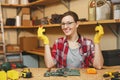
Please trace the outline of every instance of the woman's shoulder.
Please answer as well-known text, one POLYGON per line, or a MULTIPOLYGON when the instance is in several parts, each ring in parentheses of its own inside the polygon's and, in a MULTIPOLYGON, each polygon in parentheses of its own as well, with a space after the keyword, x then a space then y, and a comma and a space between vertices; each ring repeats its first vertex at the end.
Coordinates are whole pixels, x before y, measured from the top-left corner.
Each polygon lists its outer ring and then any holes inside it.
POLYGON ((81 36, 82 43, 83 41, 86 42, 93 42, 92 39, 81 36))
POLYGON ((64 37, 60 37, 55 40, 59 41, 65 41, 67 39, 64 37))
POLYGON ((81 35, 80 39, 85 40, 90 40, 92 39, 82 36, 81 35))

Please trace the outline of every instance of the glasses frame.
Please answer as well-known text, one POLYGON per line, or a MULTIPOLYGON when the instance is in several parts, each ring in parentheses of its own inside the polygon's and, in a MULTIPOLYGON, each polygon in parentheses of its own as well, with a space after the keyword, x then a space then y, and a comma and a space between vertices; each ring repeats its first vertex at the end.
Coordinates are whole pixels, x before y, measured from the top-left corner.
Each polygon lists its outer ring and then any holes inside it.
POLYGON ((74 22, 68 22, 64 23, 61 23, 61 27, 65 27, 65 24, 67 26, 71 26, 72 23, 76 23, 74 22))

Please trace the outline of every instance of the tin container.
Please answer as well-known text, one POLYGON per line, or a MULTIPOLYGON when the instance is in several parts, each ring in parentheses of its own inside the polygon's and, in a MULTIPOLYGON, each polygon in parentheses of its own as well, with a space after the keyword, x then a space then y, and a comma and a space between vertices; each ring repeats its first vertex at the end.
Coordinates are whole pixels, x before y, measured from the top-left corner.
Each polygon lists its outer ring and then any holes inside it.
POLYGON ((11 4, 19 4, 19 0, 8 0, 8 2, 6 3, 11 4))
POLYGON ((20 4, 28 4, 29 3, 28 0, 20 0, 20 4))
POLYGON ((120 19, 120 4, 117 4, 113 5, 113 18, 116 19, 120 19))

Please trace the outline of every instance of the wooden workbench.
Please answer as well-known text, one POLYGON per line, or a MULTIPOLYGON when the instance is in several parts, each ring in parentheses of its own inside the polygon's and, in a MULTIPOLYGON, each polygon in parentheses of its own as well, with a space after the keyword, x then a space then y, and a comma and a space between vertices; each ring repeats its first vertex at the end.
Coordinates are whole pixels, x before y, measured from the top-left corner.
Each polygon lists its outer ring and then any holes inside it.
MULTIPOLYGON (((119 71, 120 70, 120 66, 115 66, 113 67, 104 67, 103 69, 99 70, 97 70, 97 74, 88 74, 86 73, 86 69, 79 69, 80 71, 80 76, 71 76, 63 77, 59 76, 61 77, 56 76, 58 77, 52 76, 48 77, 44 77, 44 73, 49 69, 45 68, 30 68, 31 71, 33 75, 33 77, 28 79, 27 77, 27 79, 23 78, 25 79, 21 78, 18 80, 106 80, 103 78, 103 74, 106 72, 119 71)), ((19 71, 21 71, 21 69, 16 69, 19 71)))

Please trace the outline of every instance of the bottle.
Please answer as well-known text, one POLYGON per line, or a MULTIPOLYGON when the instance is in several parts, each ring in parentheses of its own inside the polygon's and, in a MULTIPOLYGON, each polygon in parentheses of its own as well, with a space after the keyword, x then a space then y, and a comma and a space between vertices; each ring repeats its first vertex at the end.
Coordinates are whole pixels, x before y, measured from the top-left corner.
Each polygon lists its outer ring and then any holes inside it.
POLYGON ((96 20, 96 0, 90 0, 88 6, 88 19, 89 21, 93 21, 96 20))
POLYGON ((97 0, 96 3, 96 20, 105 20, 110 19, 111 15, 111 5, 110 1, 106 0, 97 0))

